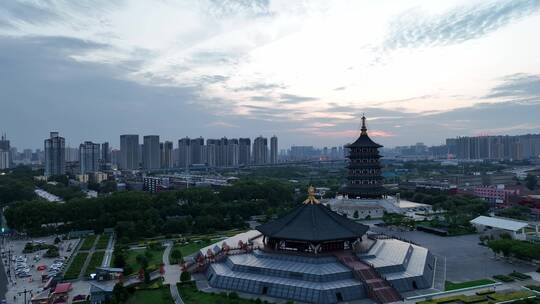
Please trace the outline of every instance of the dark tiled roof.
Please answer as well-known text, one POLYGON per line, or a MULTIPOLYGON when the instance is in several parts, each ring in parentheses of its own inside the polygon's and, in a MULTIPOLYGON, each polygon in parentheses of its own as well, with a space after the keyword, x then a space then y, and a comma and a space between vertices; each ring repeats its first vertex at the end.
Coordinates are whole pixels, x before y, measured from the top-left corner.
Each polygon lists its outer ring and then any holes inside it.
POLYGON ((374 147, 379 148, 384 146, 378 144, 371 140, 369 136, 366 134, 361 134, 358 139, 354 142, 346 145, 347 148, 352 147, 374 147))
POLYGON ((304 204, 281 218, 259 226, 255 228, 266 236, 280 239, 302 241, 312 241, 316 242, 359 238, 367 232, 368 226, 358 223, 336 213, 325 206, 320 204, 304 204))

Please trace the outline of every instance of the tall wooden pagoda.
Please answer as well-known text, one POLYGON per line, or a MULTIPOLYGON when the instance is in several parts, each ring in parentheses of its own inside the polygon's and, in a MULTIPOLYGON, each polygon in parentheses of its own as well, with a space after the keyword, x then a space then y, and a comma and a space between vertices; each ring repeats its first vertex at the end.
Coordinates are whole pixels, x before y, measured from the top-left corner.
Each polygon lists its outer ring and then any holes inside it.
POLYGON ((347 166, 348 172, 346 185, 341 189, 341 193, 351 199, 378 199, 382 198, 385 192, 383 185, 383 178, 381 175, 381 168, 379 160, 381 157, 378 149, 384 146, 378 144, 371 140, 367 133, 366 120, 365 116, 362 116, 362 125, 360 135, 356 141, 344 147, 348 150, 347 157, 349 161, 347 166))

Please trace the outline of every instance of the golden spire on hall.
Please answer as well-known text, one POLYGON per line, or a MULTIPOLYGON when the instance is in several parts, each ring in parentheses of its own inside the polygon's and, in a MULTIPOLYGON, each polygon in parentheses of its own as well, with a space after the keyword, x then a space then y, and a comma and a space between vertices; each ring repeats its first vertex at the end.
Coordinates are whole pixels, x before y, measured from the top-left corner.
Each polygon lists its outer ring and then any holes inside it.
POLYGON ((302 203, 307 204, 319 204, 319 199, 318 201, 315 197, 315 189, 313 186, 309 186, 308 189, 308 198, 302 203))

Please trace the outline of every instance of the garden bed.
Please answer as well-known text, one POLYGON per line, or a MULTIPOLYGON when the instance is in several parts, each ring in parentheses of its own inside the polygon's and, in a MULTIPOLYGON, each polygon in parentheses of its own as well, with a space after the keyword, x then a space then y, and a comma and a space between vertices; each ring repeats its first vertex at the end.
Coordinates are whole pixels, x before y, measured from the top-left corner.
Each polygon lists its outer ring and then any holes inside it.
POLYGON ((90 274, 95 273, 95 271, 96 267, 100 267, 102 263, 104 256, 105 252, 103 251, 97 251, 92 254, 89 263, 85 271, 85 276, 89 276, 90 274))
POLYGON ((246 299, 239 298, 235 292, 228 293, 206 293, 198 290, 192 282, 188 283, 178 283, 177 286, 180 294, 185 304, 213 304, 217 303, 224 304, 245 304, 262 303, 261 301, 246 299))
POLYGON ((73 259, 69 267, 65 272, 63 277, 65 280, 69 280, 78 278, 79 275, 86 260, 88 256, 88 252, 79 252, 73 259))
POLYGON ((445 290, 447 291, 473 287, 486 285, 496 283, 495 281, 488 279, 482 279, 478 280, 468 281, 463 282, 455 283, 457 282, 446 281, 445 286, 445 290))
POLYGON ((93 246, 95 241, 98 236, 94 235, 89 235, 91 236, 86 237, 83 242, 80 248, 80 250, 90 250, 93 246))
POLYGON ((96 249, 98 250, 102 249, 106 249, 108 245, 109 241, 112 236, 108 235, 100 235, 100 236, 96 244, 96 249))
POLYGON ((504 282, 511 282, 515 281, 515 279, 509 276, 503 275, 497 275, 493 276, 493 278, 499 281, 504 282))

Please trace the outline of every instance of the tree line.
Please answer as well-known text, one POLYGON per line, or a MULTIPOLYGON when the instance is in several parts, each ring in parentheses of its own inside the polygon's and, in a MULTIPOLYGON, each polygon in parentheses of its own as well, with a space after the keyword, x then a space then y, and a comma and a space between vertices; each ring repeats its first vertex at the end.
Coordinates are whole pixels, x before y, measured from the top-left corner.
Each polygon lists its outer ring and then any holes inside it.
POLYGON ((161 234, 184 233, 205 233, 234 228, 246 228, 245 221, 254 215, 280 213, 294 205, 294 189, 288 184, 274 181, 258 182, 241 181, 229 187, 224 187, 216 191, 210 188, 195 188, 151 194, 143 192, 117 192, 110 195, 92 199, 76 197, 63 203, 53 203, 35 199, 14 202, 4 212, 10 228, 33 235, 67 232, 73 230, 93 229, 99 232, 105 228, 114 227, 119 237, 129 241, 142 237, 151 237, 161 234))

